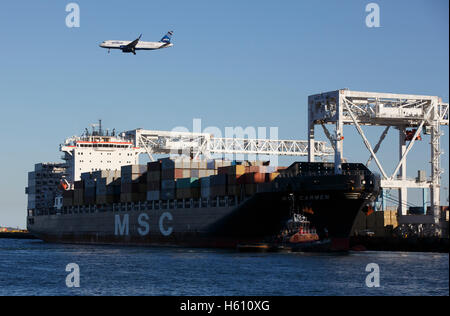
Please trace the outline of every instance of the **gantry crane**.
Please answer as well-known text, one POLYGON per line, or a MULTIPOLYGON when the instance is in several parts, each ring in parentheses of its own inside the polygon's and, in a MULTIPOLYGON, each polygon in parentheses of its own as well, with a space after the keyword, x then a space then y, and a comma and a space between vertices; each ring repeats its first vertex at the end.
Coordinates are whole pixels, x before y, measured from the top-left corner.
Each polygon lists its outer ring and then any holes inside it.
MULTIPOLYGON (((382 175, 381 186, 387 189, 399 189, 399 214, 407 215, 407 188, 430 188, 431 206, 435 224, 439 224, 440 212, 439 206, 440 202, 441 164, 440 159, 441 154, 440 139, 442 135, 441 126, 449 124, 449 103, 443 103, 441 98, 434 96, 411 95, 352 91, 347 89, 334 91, 308 96, 308 137, 310 144, 315 144, 315 125, 321 125, 335 152, 334 158, 336 172, 340 172, 341 166, 344 159, 343 150, 344 138, 343 125, 351 125, 355 127, 370 155, 367 165, 374 160, 382 175), (422 134, 430 135, 431 153, 430 161, 431 165, 431 179, 424 179, 420 177, 416 179, 408 179, 406 175, 406 167, 408 154, 422 134), (392 174, 388 175, 376 154, 387 134, 390 128, 397 128, 399 137, 399 159, 392 174), (381 126, 385 127, 375 147, 370 144, 361 126, 381 126), (335 132, 328 131, 326 124, 332 124, 335 132)), ((315 146, 309 146, 309 161, 315 161, 315 146)))
MULTIPOLYGON (((282 156, 308 156, 308 141, 302 140, 284 140, 262 139, 240 138, 225 138, 215 137, 208 133, 181 132, 175 131, 160 131, 152 130, 137 129, 125 132, 121 136, 128 140, 133 142, 134 146, 143 152, 148 154, 150 160, 154 160, 153 154, 174 154, 181 153, 188 154, 195 158, 202 156, 210 158, 212 154, 243 154, 248 155, 252 154, 282 156)), ((324 158, 334 155, 334 150, 323 141, 317 141, 313 143, 315 156, 324 158)))

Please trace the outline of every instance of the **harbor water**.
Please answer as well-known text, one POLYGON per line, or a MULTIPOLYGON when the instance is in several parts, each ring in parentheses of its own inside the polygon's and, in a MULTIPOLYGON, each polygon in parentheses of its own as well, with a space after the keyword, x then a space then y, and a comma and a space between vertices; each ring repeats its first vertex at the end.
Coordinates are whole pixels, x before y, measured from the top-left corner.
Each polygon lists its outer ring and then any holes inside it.
POLYGON ((449 253, 363 252, 351 252, 346 254, 280 253, 243 253, 211 249, 103 246, 51 244, 36 240, 0 239, 0 295, 195 295, 218 295, 222 296, 245 295, 258 296, 277 295, 449 295, 449 253), (66 278, 71 272, 66 272, 66 266, 71 263, 78 265, 80 273, 80 287, 66 287, 66 278), (379 286, 367 287, 366 278, 374 271, 365 269, 373 263, 379 267, 379 286))

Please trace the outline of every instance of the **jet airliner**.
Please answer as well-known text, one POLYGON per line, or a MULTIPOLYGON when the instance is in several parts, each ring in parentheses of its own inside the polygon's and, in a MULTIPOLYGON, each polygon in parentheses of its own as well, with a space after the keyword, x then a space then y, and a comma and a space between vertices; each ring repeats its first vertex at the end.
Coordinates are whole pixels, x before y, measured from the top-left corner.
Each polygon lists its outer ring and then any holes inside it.
POLYGON ((142 34, 137 38, 133 41, 129 41, 109 40, 102 42, 99 46, 103 48, 107 48, 108 52, 112 49, 120 49, 124 53, 133 53, 135 56, 137 50, 154 50, 174 46, 171 42, 171 36, 173 35, 173 31, 169 31, 159 42, 148 42, 140 41, 142 34))

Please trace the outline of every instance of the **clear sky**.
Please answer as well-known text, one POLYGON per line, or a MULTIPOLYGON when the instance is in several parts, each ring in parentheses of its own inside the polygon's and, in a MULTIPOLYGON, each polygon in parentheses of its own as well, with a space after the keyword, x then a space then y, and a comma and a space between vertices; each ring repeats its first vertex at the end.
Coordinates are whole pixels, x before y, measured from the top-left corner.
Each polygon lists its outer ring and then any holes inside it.
MULTIPOLYGON (((0 225, 25 227, 27 172, 32 170, 35 162, 59 161, 58 145, 66 137, 81 133, 90 124, 102 117, 105 127, 127 130, 138 128, 170 130, 176 126, 192 127, 192 118, 201 118, 204 126, 278 127, 280 139, 307 139, 307 97, 312 94, 343 88, 366 91, 438 95, 448 102, 449 88, 449 2, 445 0, 415 0, 375 1, 380 6, 381 28, 369 28, 365 25, 367 1, 352 0, 290 1, 195 1, 74 1, 80 6, 80 28, 67 28, 65 22, 67 1, 4 0, 0 2, 0 36, 2 43, 0 53, 0 128, 2 142, 0 160, 0 225), (135 56, 114 51, 109 54, 97 45, 107 39, 132 40, 143 32, 142 40, 157 41, 169 30, 174 30, 173 47, 157 51, 140 52, 135 56)), ((366 162, 368 155, 353 127, 346 127, 345 154, 350 161, 366 162)), ((425 138, 410 154, 408 176, 414 177, 419 169, 430 170, 428 160, 429 138, 425 138)), ((393 170, 397 154, 398 133, 390 132, 380 152, 381 160, 393 170)), ((448 188, 448 128, 444 127, 443 150, 443 186, 448 188)), ((375 144, 382 130, 378 128, 368 128, 369 139, 375 144)))

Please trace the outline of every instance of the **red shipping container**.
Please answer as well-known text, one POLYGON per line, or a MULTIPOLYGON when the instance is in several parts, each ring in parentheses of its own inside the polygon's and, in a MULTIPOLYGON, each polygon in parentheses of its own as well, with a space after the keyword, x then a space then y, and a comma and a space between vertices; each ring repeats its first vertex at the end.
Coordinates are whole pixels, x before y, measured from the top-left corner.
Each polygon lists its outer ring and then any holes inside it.
POLYGON ((178 169, 173 169, 175 170, 174 174, 174 178, 176 179, 183 178, 183 170, 185 169, 180 169, 176 168, 178 169))

